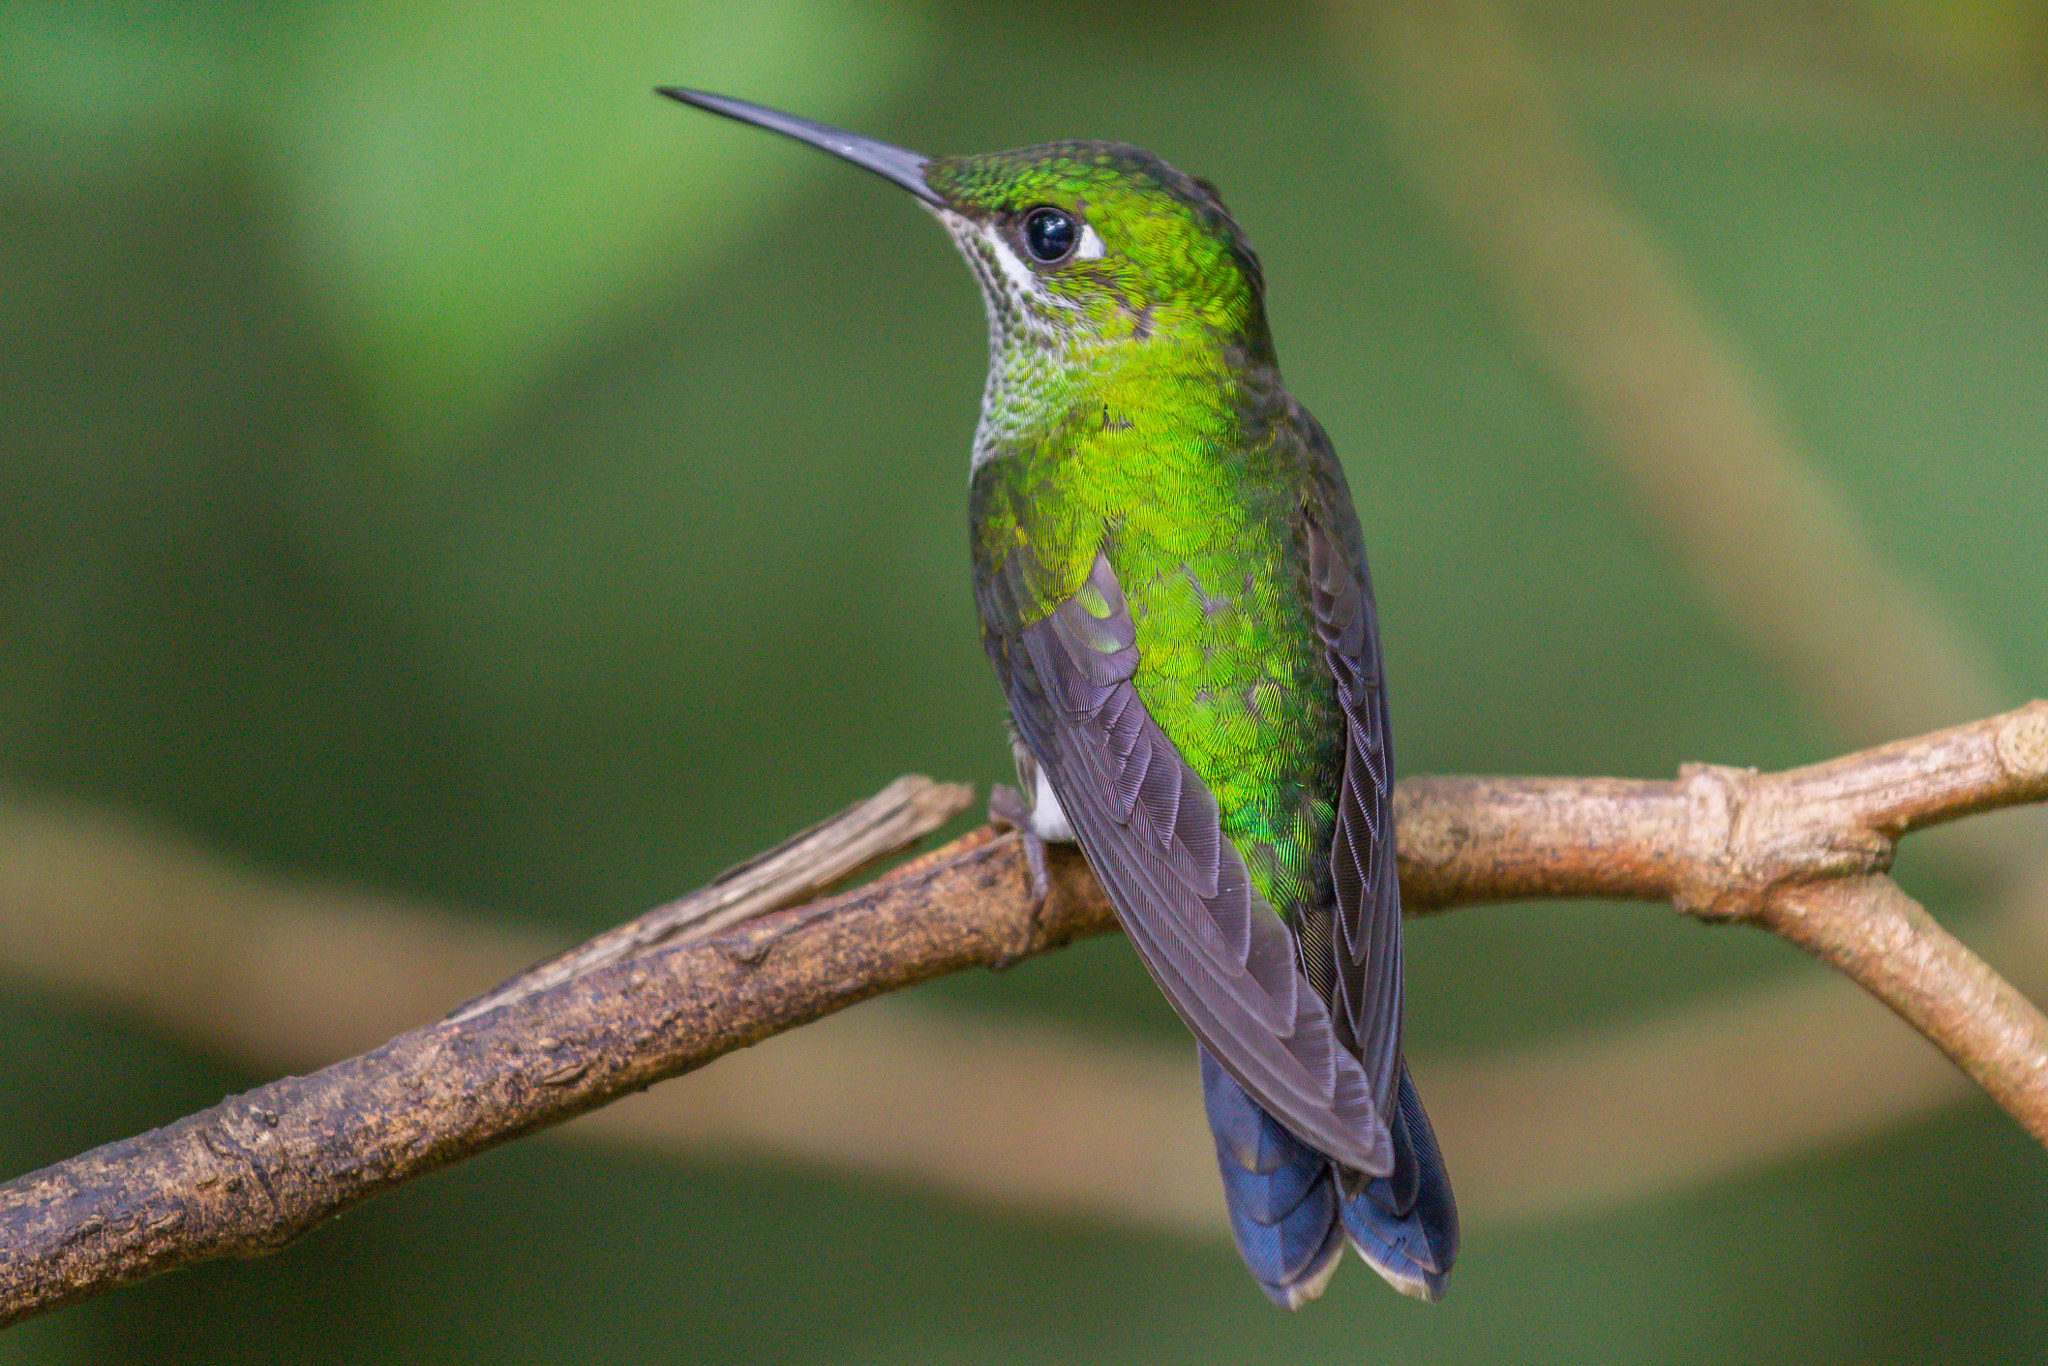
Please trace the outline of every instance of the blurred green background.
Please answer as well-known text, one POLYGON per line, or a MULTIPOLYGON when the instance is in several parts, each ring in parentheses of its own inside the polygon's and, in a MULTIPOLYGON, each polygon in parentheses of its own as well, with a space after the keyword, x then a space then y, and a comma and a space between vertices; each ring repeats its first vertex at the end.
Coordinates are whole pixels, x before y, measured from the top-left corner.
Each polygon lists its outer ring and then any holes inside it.
MULTIPOLYGON (((986 345, 978 297, 944 237, 887 186, 797 147, 656 100, 655 83, 701 84, 939 153, 1088 135, 1133 140, 1220 184, 1263 255, 1286 374, 1344 453, 1375 559, 1403 770, 1666 774, 1689 758, 1782 767, 1843 747, 1700 603, 1406 173, 1318 10, 1237 3, 584 3, 191 0, 124 5, 8 4, 0 194, 0 776, 12 790, 137 812, 263 869, 397 890, 570 940, 638 911, 907 771, 1000 781, 1008 762, 967 588, 963 482, 986 345)), ((1290 1318, 1257 1296, 1222 1237, 1195 1243, 760 1158, 659 1161, 542 1139, 518 1144, 383 1197, 275 1258, 177 1274, 0 1333, 0 1362, 759 1362, 2048 1360, 2048 1164, 2011 1122, 1983 1102, 1712 1187, 1534 1226, 1474 1223, 1450 1300, 1426 1311, 1351 1267, 1320 1306, 1290 1318)), ((2048 415, 2048 232, 2042 11, 2032 4, 1522 5, 1512 11, 1613 182, 1729 329, 1880 547, 1995 658, 2013 701, 2048 692, 2042 516, 2048 415)), ((1423 1054, 1477 1054, 1817 970, 1779 943, 1637 909, 1551 905, 1463 912, 1411 926, 1410 1038, 1423 1054)), ((178 1117, 261 1080, 123 1014, 0 976, 0 1176, 178 1117)), ((1011 973, 934 983, 931 1002, 1178 1041, 1177 1027, 1120 941, 1102 940, 1011 973)), ((1927 876, 1908 885, 1967 925, 1967 887, 1927 876)))

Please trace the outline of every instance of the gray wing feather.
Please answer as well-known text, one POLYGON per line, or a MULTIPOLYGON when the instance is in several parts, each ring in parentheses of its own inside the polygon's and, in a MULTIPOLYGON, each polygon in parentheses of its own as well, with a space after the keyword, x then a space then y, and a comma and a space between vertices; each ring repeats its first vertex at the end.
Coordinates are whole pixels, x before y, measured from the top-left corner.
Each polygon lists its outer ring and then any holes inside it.
MULTIPOLYGON (((1243 860, 1221 831, 1215 800, 1147 711, 1131 683, 1138 664, 1134 627, 1107 556, 1098 553, 1086 588, 1047 617, 1016 629, 1014 562, 982 582, 986 643, 1002 674, 1020 733, 1044 770, 1140 957, 1191 1030, 1240 1084, 1292 1132, 1348 1167, 1379 1176, 1392 1171, 1392 1146, 1373 1078, 1352 1054, 1328 1008, 1301 974, 1292 934, 1253 888, 1243 860), (1092 613, 1084 597, 1107 610, 1092 613)), ((1343 951, 1377 961, 1381 955, 1363 941, 1343 951)))
POLYGON ((1402 1009, 1401 916, 1391 799, 1392 778, 1388 720, 1375 608, 1355 522, 1345 521, 1332 531, 1311 517, 1304 528, 1312 605, 1346 725, 1346 757, 1333 834, 1331 867, 1336 905, 1334 909, 1332 1006, 1339 1034, 1365 1065, 1380 1113, 1390 1113, 1398 1066, 1402 1009))

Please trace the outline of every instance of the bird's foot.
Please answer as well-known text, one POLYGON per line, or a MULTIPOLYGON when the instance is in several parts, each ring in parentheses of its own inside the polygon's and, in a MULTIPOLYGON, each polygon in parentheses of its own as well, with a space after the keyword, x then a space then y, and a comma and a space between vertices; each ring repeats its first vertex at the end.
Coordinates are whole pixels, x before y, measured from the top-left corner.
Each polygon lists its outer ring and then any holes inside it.
POLYGON ((1033 830, 1030 810, 1018 788, 998 784, 992 787, 987 806, 987 814, 992 824, 1016 831, 1022 845, 1031 895, 1029 915, 1016 947, 993 965, 995 971, 1003 971, 1028 956, 1036 939, 1041 916, 1050 894, 1050 885, 1046 854, 1046 842, 1033 830))

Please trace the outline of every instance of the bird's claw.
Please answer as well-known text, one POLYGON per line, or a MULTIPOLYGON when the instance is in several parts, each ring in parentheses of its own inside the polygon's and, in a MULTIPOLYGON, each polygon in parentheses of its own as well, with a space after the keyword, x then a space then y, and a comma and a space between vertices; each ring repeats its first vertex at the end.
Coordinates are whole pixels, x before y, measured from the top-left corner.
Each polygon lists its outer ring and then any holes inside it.
POLYGON ((994 964, 994 970, 1003 971, 1028 956, 1036 939, 1042 913, 1051 893, 1045 841, 1032 828, 1029 808, 1018 788, 998 784, 992 787, 987 806, 988 816, 992 824, 1014 830, 1020 839, 1029 881, 1030 913, 1019 941, 1013 950, 994 964))

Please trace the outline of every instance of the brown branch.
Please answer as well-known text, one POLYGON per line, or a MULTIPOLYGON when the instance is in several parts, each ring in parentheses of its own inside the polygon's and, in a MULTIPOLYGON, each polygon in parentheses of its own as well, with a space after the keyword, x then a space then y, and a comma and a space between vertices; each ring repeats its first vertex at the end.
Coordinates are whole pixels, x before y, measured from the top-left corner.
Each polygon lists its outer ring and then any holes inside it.
POLYGON ((713 1058, 867 998, 965 967, 1000 964, 1109 927, 1108 909, 1078 860, 1058 863, 1059 907, 1033 921, 1002 879, 1015 850, 981 830, 954 842, 943 861, 919 860, 850 895, 764 915, 706 938, 671 941, 522 996, 485 1014, 442 1021, 304 1078, 284 1078, 167 1126, 0 1185, 0 1325, 170 1267, 215 1257, 270 1252, 374 1193, 702 1065, 713 1058))
POLYGON ((2048 702, 2037 701, 2003 715, 1777 774, 1689 764, 1676 782, 1559 778, 1416 778, 1401 783, 1396 800, 1403 886, 1413 904, 1447 906, 1509 897, 1583 896, 1674 901, 1690 913, 1714 920, 1758 916, 1766 897, 1790 884, 1889 868, 1893 843, 1900 835, 1967 815, 2048 798, 2048 702))
MULTIPOLYGON (((750 1149, 862 1171, 975 1200, 1070 1212, 1185 1237, 1220 1238, 1212 1148, 1184 1047, 919 1003, 899 993, 726 1056, 714 1067, 582 1116, 557 1134, 667 1156, 750 1149)), ((446 909, 252 872, 125 817, 0 795, 0 970, 44 996, 83 996, 266 1076, 313 1071, 417 1026, 554 947, 446 909)), ((1799 973, 1617 1022, 1466 1056, 1413 1056, 1454 1172, 1463 1216, 1475 1228, 1577 1215, 1652 1195, 1671 1195, 1871 1134, 1976 1094, 1975 1085, 1920 1036, 1876 1017, 1882 1007, 1838 974, 1799 973)), ((2048 881, 2036 875, 2025 907, 1972 940, 2026 992, 2048 986, 2048 881)))
POLYGON ((659 943, 700 939, 768 912, 816 896, 879 859, 905 849, 967 808, 973 800, 973 788, 962 784, 938 784, 920 775, 906 775, 870 798, 723 873, 708 886, 607 931, 569 951, 548 958, 450 1013, 450 1021, 466 1020, 604 967, 639 955, 659 943))
POLYGON ((2048 1019, 1886 878, 1897 837, 1907 832, 1996 807, 2048 800, 2048 702, 2040 701, 2001 716, 1777 775, 1691 764, 1676 782, 1549 779, 1418 779, 1398 792, 1403 887, 1418 905, 1444 906, 1511 896, 1581 896, 1665 900, 1704 920, 1755 920, 1846 974, 1938 1045, 2042 1143, 2048 1146, 2048 1019))
MULTIPOLYGON (((271 1251, 370 1195, 524 1133, 558 1122, 863 999, 969 966, 997 967, 1111 927, 1110 909, 1078 856, 1055 857, 1053 897, 1033 916, 1015 843, 983 829, 844 897, 770 913, 708 938, 657 943, 486 1011, 439 1022, 306 1078, 286 1078, 159 1129, 0 1185, 0 1324, 190 1261, 271 1251)), ((2048 1144, 2048 1021, 1879 877, 1897 833, 1973 812, 2048 797, 2048 701, 2000 717, 1780 775, 1698 767, 1671 784, 1584 780, 1422 779, 1402 787, 1403 885, 1419 905, 1586 893, 1675 900, 1699 916, 1758 919, 1831 961, 1936 1040, 2043 1142, 2048 1144)))
POLYGON ((1759 917, 1766 926, 1836 968, 1881 999, 1939 1047, 2040 1141, 2048 1145, 2048 1019, 2029 1001, 1944 929, 1916 902, 1886 876, 1869 875, 1788 887, 1766 902, 1759 917))

